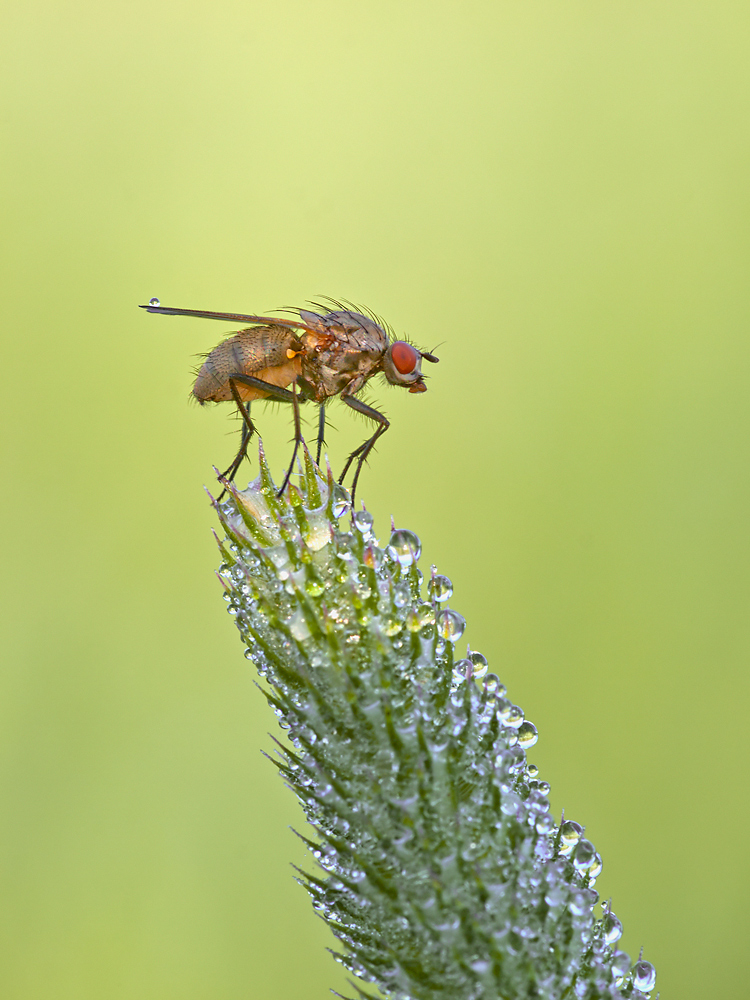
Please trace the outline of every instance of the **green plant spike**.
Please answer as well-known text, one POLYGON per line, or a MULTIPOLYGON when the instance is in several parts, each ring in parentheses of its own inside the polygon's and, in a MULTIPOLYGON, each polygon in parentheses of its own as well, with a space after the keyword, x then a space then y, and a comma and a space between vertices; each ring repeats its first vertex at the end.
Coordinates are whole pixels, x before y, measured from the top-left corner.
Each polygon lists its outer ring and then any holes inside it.
POLYGON ((391 1000, 610 1000, 650 997, 657 976, 651 964, 617 950, 623 927, 607 903, 600 917, 594 915, 601 858, 576 822, 553 819, 548 802, 549 787, 525 756, 538 734, 478 651, 458 659, 455 650, 466 626, 463 617, 448 606, 453 586, 433 569, 427 582, 418 567, 422 544, 412 531, 394 530, 385 546, 375 538, 372 516, 364 510, 352 514, 347 495, 330 474, 322 475, 306 451, 300 480, 278 499, 263 455, 259 479, 242 492, 230 486, 227 501, 214 504, 226 534, 220 575, 228 605, 287 740, 278 744, 276 766, 299 799, 314 835, 305 839, 317 863, 316 871, 298 873, 317 911, 343 945, 337 957, 361 982, 351 985, 357 997, 367 999, 373 986, 391 1000))

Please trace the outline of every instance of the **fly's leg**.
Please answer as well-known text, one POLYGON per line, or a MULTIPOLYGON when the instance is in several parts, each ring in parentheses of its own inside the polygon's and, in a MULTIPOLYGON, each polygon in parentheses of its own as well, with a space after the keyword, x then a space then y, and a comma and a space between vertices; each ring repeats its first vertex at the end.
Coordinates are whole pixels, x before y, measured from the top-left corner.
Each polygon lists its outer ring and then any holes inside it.
MULTIPOLYGON (((239 394, 236 382, 238 376, 231 376, 228 381, 233 397, 243 421, 242 434, 240 446, 236 456, 226 471, 222 474, 222 478, 232 483, 246 454, 249 443, 256 429, 249 415, 249 405, 247 408, 239 394)), ((226 486, 216 499, 221 500, 227 492, 226 486)))
MULTIPOLYGON (((274 385, 257 378, 240 373, 234 373, 227 378, 233 397, 243 421, 242 439, 237 455, 222 478, 233 481, 246 454, 249 443, 256 429, 249 415, 249 407, 246 407, 239 393, 238 385, 245 385, 252 388, 261 390, 266 393, 268 398, 281 402, 292 402, 296 400, 296 395, 288 390, 274 385)), ((226 492, 226 487, 218 497, 220 501, 226 492)), ((295 426, 299 423, 298 408, 295 426)))
POLYGON ((354 508, 356 489, 362 467, 378 439, 390 426, 388 419, 380 412, 352 396, 342 394, 341 399, 351 408, 376 421, 379 425, 374 434, 350 454, 339 480, 342 483, 353 461, 357 460, 356 469, 351 486, 352 508, 354 508))
POLYGON ((285 491, 292 473, 296 459, 300 443, 302 441, 299 402, 296 392, 296 384, 292 382, 292 399, 294 419, 294 447, 291 461, 281 487, 277 492, 277 496, 281 496, 285 491))
POLYGON ((322 449, 325 442, 325 433, 326 421, 325 408, 322 403, 319 408, 319 417, 317 442, 316 463, 319 467, 320 465, 322 449))
MULTIPOLYGON (((252 434, 248 428, 247 424, 243 421, 240 447, 237 454, 227 470, 221 474, 221 478, 232 482, 236 475, 242 462, 247 456, 247 450, 252 434)), ((219 498, 220 500, 223 495, 223 491, 219 498)))

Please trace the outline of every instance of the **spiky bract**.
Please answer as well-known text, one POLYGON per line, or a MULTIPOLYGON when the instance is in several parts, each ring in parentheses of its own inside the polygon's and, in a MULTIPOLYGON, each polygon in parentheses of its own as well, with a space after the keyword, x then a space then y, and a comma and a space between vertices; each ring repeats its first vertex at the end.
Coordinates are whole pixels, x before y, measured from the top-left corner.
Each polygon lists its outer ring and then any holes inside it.
MULTIPOLYGON (((478 653, 454 662, 454 644, 463 630, 463 618, 443 606, 452 589, 444 577, 426 588, 418 566, 419 540, 409 532, 397 532, 383 548, 372 533, 372 517, 364 511, 351 517, 346 493, 306 459, 299 485, 278 499, 261 452, 261 476, 243 493, 231 487, 229 500, 216 506, 226 533, 220 578, 249 657, 267 683, 262 687, 288 737, 280 742, 277 767, 299 798, 313 831, 306 841, 320 869, 299 874, 317 909, 344 947, 338 959, 361 980, 374 984, 391 1000, 501 1000, 642 997, 653 987, 653 967, 615 950, 622 928, 608 907, 598 919, 592 911, 598 897, 592 886, 602 861, 576 823, 558 824, 549 813, 548 786, 526 760, 525 748, 536 742, 536 732, 478 653)), ((360 997, 367 997, 366 987, 354 986, 360 997)))

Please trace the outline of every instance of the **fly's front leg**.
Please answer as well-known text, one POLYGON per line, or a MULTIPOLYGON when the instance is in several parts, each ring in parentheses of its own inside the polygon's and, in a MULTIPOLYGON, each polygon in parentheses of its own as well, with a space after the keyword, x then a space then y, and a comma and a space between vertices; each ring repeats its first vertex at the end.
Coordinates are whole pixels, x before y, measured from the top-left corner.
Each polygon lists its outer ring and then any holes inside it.
POLYGON ((377 410, 354 397, 349 395, 342 394, 341 399, 351 408, 376 421, 379 425, 374 434, 350 454, 339 480, 342 483, 353 461, 357 460, 356 470, 353 478, 351 491, 352 507, 354 507, 356 489, 362 466, 368 457, 379 437, 389 428, 390 424, 387 418, 377 410))

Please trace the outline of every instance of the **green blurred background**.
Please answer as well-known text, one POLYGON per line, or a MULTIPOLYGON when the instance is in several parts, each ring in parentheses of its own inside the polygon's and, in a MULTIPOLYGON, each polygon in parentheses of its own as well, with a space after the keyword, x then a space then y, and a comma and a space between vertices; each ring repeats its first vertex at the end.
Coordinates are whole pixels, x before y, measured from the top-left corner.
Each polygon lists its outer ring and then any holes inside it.
MULTIPOLYGON (((363 477, 361 493, 386 538, 389 514, 423 538, 424 559, 452 577, 472 647, 483 651, 542 734, 532 756, 553 786, 552 807, 585 824, 606 865, 598 886, 625 924, 624 948, 656 963, 663 998, 746 995, 748 620, 748 376, 750 11, 732 0, 396 2, 45 2, 18 0, 5 6, 0 70, 2 115, 3 493, 2 691, 0 698, 2 997, 6 1000, 287 1000, 325 996, 345 978, 323 949, 332 942, 287 865, 305 857, 287 824, 302 824, 295 803, 259 752, 275 723, 257 690, 216 584, 211 514, 201 487, 234 453, 236 428, 228 409, 187 406, 193 360, 232 327, 140 314, 135 305, 157 294, 166 305, 260 312, 326 294, 366 303, 426 349, 441 344, 427 395, 377 390, 394 424, 363 477)), ((288 456, 289 414, 270 408, 259 420, 275 468, 288 456)), ((337 404, 329 451, 337 469, 365 425, 337 404)))

